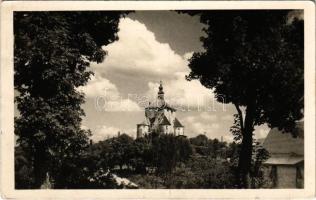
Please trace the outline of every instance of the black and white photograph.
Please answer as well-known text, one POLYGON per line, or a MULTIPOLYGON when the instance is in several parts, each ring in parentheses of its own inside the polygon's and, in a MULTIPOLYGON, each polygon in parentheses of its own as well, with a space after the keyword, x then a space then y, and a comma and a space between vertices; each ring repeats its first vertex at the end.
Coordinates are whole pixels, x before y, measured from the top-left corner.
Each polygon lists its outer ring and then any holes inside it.
POLYGON ((306 74, 305 49, 306 15, 303 9, 190 9, 139 10, 135 9, 103 9, 97 10, 16 10, 12 11, 13 63, 14 132, 9 134, 14 138, 13 175, 14 190, 21 190, 96 189, 100 190, 183 189, 295 189, 304 190, 306 184, 306 135, 315 133, 314 126, 308 134, 305 126, 306 114, 306 74))

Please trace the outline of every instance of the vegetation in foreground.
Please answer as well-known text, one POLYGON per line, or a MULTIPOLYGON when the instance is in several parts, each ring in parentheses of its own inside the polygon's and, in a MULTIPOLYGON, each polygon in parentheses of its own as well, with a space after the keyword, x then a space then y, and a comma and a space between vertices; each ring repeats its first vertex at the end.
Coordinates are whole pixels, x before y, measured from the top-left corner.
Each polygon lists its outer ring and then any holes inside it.
MULTIPOLYGON (((111 175, 112 174, 127 178, 141 188, 235 188, 239 186, 236 180, 236 172, 240 145, 234 142, 229 144, 220 141, 216 139, 209 139, 204 135, 199 135, 193 138, 179 137, 171 135, 162 135, 158 136, 148 135, 143 138, 134 139, 124 133, 122 135, 104 140, 89 146, 86 150, 83 157, 76 162, 63 163, 65 167, 58 175, 58 185, 51 177, 49 181, 52 188, 127 188, 129 187, 117 184, 111 175)), ((17 147, 16 156, 16 188, 31 188, 35 186, 34 181, 31 177, 34 169, 28 163, 22 152, 17 147)), ((252 179, 256 181, 253 187, 263 187, 262 170, 259 162, 253 174, 252 179)), ((256 163, 265 157, 260 155, 258 158, 254 158, 253 162, 256 163)))

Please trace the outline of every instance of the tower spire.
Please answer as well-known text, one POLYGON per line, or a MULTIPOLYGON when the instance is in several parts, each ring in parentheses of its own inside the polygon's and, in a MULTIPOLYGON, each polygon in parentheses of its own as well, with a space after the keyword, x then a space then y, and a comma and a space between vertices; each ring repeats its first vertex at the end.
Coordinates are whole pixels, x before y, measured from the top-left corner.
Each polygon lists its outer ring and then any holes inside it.
POLYGON ((159 89, 158 94, 158 106, 160 106, 164 105, 164 93, 162 83, 162 81, 160 81, 159 89))
POLYGON ((158 94, 158 98, 161 97, 162 97, 163 100, 164 96, 164 93, 162 83, 162 81, 160 81, 160 84, 158 94))

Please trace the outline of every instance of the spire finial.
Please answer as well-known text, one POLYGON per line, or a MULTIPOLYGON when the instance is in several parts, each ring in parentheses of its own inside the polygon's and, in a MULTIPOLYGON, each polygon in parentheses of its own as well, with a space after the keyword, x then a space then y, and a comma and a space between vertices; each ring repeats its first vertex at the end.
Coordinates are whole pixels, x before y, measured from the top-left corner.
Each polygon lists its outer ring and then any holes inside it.
POLYGON ((158 94, 163 94, 164 93, 163 90, 162 81, 160 79, 160 83, 159 90, 158 94))

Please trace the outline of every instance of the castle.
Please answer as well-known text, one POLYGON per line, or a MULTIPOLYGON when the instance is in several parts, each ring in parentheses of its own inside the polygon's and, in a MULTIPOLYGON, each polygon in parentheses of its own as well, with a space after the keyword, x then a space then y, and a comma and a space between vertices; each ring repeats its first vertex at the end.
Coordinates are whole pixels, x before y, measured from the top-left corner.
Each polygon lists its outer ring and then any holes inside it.
POLYGON ((176 117, 176 109, 167 104, 164 99, 164 93, 162 83, 161 81, 160 84, 156 104, 152 105, 151 102, 145 109, 145 117, 143 122, 139 124, 137 124, 137 138, 142 137, 147 134, 153 132, 159 134, 172 134, 177 136, 181 135, 184 136, 184 127, 176 117))

